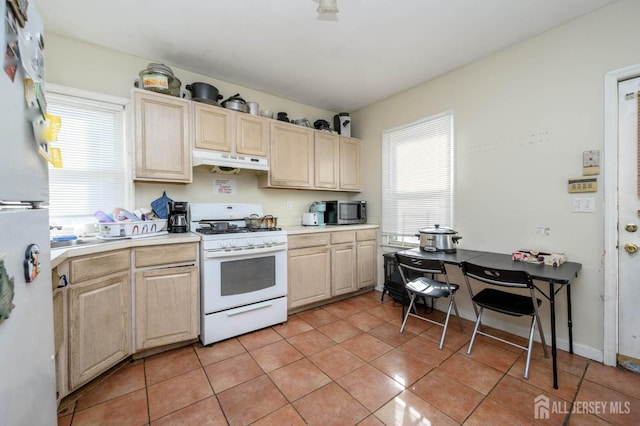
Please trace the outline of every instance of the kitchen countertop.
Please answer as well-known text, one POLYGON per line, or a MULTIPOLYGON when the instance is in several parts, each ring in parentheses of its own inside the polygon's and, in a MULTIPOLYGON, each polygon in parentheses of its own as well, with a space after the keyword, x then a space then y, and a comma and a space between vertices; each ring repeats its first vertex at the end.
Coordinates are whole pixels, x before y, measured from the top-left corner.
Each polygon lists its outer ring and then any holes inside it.
POLYGON ((135 247, 196 242, 200 242, 200 237, 194 233, 177 233, 153 237, 121 239, 105 242, 101 241, 94 244, 86 244, 75 246, 51 249, 51 268, 54 268, 69 258, 85 255, 99 253, 106 251, 135 247))
MULTIPOLYGON (((170 234, 154 237, 127 239, 122 239, 105 242, 101 241, 94 244, 89 244, 51 249, 51 268, 54 268, 69 258, 85 255, 100 253, 106 251, 136 247, 147 246, 193 242, 200 242, 200 237, 194 233, 182 233, 180 234, 170 234)), ((286 230, 288 235, 297 235, 326 232, 345 231, 353 231, 379 228, 378 224, 359 224, 355 225, 337 225, 315 226, 295 226, 281 227, 286 230)))
POLYGON ((286 226, 281 229, 286 230, 288 235, 294 235, 315 233, 324 232, 347 231, 353 231, 369 229, 378 229, 380 225, 374 224, 359 224, 355 225, 337 225, 315 226, 304 226, 300 225, 296 226, 286 226))

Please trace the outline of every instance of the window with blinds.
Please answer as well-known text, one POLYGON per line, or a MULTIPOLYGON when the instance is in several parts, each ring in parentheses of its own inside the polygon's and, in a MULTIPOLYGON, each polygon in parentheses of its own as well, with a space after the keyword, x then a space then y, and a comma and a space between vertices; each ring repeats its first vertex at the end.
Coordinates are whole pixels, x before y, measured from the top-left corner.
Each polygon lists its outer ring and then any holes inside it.
POLYGON ((83 93, 83 96, 71 96, 66 94, 47 92, 47 112, 61 117, 62 125, 55 145, 61 149, 63 168, 49 167, 50 215, 55 220, 91 217, 96 210, 111 212, 114 208, 127 206, 128 193, 125 138, 124 104, 107 102, 90 98, 91 94, 83 93))
POLYGON ((382 234, 386 244, 393 245, 417 245, 419 241, 415 236, 419 230, 437 224, 448 227, 452 227, 453 209, 453 112, 449 111, 401 127, 384 131, 382 143, 382 234))

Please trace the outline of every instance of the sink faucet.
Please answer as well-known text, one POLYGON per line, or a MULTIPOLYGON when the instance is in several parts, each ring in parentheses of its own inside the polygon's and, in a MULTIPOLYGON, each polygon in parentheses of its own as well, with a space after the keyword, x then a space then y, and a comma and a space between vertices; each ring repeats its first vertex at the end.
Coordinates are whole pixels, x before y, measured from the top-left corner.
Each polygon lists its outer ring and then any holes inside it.
POLYGON ((62 230, 62 226, 58 225, 50 225, 49 228, 51 230, 62 230))

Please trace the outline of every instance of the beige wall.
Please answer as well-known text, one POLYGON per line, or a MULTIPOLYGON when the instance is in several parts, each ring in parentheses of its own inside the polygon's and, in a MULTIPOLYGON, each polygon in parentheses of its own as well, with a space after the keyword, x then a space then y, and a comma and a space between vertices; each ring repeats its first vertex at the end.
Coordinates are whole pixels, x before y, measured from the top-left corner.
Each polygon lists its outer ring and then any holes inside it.
MULTIPOLYGON (((310 204, 315 200, 338 199, 350 199, 348 194, 315 191, 267 190, 258 189, 257 178, 253 171, 244 170, 238 175, 216 175, 209 173, 207 169, 199 168, 194 172, 194 181, 191 185, 139 183, 135 185, 135 205, 129 208, 144 207, 161 195, 164 189, 172 199, 194 202, 250 202, 263 204, 266 213, 279 217, 280 224, 299 224, 302 212, 307 211, 310 204), (216 177, 229 178, 236 181, 237 195, 223 196, 214 194, 213 182, 216 177), (292 203, 292 210, 286 210, 287 201, 292 203)), ((119 97, 129 98, 131 88, 140 71, 146 68, 148 63, 157 61, 152 58, 141 58, 52 34, 47 34, 46 63, 46 78, 49 83, 91 91, 119 97)), ((238 93, 246 100, 258 102, 261 108, 276 111, 287 111, 291 118, 306 118, 313 122, 319 118, 332 122, 334 113, 329 111, 294 102, 277 96, 243 87, 185 70, 174 64, 165 64, 170 66, 182 83, 182 92, 191 95, 183 88, 187 84, 198 81, 213 84, 226 98, 238 93)))
MULTIPOLYGON (((598 177, 598 193, 572 194, 567 193, 567 179, 582 175, 582 151, 596 149, 603 153, 603 77, 606 72, 640 62, 637 45, 640 34, 640 1, 622 0, 612 5, 553 30, 352 114, 354 130, 363 138, 363 180, 370 211, 380 213, 380 160, 382 131, 451 109, 455 115, 455 228, 463 238, 459 247, 509 253, 518 247, 565 252, 570 260, 582 263, 583 269, 572 287, 575 350, 601 360, 603 344, 603 198, 603 172, 598 177), (577 197, 592 197, 596 203, 595 214, 572 213, 572 200, 577 197), (549 226, 550 236, 535 234, 535 226, 549 226)), ((567 347, 565 297, 562 291, 559 302, 559 336, 563 347, 567 347)), ((459 297, 461 306, 466 313, 472 312, 467 297, 459 297)), ((544 303, 543 312, 547 334, 549 338, 548 304, 544 303)))

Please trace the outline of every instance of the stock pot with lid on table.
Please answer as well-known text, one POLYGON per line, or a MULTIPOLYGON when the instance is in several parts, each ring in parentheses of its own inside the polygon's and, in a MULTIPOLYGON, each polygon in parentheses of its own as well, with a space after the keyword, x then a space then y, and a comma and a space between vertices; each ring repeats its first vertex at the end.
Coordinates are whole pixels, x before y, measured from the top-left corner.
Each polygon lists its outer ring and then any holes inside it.
POLYGON ((457 231, 450 228, 439 226, 437 223, 433 228, 425 228, 419 231, 419 234, 415 235, 421 239, 419 245, 421 250, 431 252, 436 252, 438 251, 448 253, 456 253, 456 244, 462 237, 457 235, 457 231))

